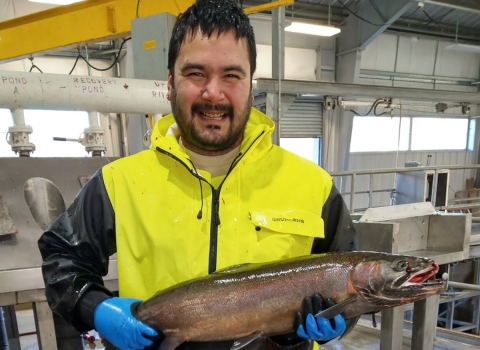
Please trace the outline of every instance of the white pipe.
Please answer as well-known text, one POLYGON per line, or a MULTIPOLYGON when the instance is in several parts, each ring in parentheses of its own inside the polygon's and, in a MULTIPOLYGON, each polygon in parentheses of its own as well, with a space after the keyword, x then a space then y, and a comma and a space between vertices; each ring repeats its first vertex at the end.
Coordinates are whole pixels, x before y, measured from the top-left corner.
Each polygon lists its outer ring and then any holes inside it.
POLYGON ((13 125, 16 126, 22 126, 22 127, 26 126, 25 122, 24 113, 23 109, 15 109, 11 111, 13 121, 13 125))
POLYGON ((99 126, 98 117, 98 113, 96 112, 88 112, 89 126, 92 127, 97 127, 99 126))
POLYGON ((46 74, 4 71, 0 71, 0 108, 15 109, 71 110, 90 111, 95 111, 103 113, 160 114, 169 114, 171 110, 169 102, 166 97, 167 93, 167 85, 166 81, 80 76, 53 74, 46 74))

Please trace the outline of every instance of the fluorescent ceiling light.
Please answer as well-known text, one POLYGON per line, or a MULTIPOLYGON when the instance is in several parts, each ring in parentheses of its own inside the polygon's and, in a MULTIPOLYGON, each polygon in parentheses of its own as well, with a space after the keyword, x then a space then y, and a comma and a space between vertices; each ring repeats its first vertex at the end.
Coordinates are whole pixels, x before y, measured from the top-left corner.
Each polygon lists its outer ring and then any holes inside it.
POLYGON ((318 25, 299 22, 292 22, 289 26, 285 27, 285 31, 306 34, 321 36, 332 36, 341 32, 342 31, 338 28, 330 26, 318 25))
POLYGON ((475 45, 461 44, 455 43, 457 44, 453 44, 446 47, 447 50, 461 51, 466 52, 476 53, 480 53, 480 46, 475 45))
POLYGON ((48 4, 63 5, 67 5, 78 2, 85 1, 83 0, 28 0, 31 2, 44 3, 48 4))

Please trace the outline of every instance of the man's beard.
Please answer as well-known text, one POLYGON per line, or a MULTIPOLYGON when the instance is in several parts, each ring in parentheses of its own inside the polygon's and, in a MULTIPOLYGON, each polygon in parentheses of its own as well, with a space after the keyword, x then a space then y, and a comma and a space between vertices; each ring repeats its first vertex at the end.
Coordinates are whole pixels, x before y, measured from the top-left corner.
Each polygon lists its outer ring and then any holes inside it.
MULTIPOLYGON (((231 105, 222 104, 200 103, 193 103, 189 114, 181 107, 182 103, 179 99, 174 88, 171 91, 171 106, 173 115, 180 130, 183 140, 187 143, 199 149, 211 152, 217 152, 229 149, 242 137, 247 123, 252 105, 252 100, 247 98, 243 109, 237 113, 231 105), (206 110, 210 112, 217 112, 226 114, 226 118, 230 118, 230 123, 228 131, 225 135, 214 138, 207 136, 202 136, 200 131, 195 126, 194 119, 195 112, 206 110), (241 123, 234 124, 235 120, 241 123)), ((208 127, 214 129, 220 127, 213 124, 208 127)))

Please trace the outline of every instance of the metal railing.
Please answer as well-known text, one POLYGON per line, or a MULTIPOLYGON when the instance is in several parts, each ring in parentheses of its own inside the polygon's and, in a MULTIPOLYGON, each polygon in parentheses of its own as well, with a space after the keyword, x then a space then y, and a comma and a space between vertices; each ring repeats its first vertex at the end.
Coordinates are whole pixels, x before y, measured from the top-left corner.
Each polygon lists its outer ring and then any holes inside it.
MULTIPOLYGON (((395 168, 373 169, 333 172, 329 173, 333 177, 351 177, 350 198, 350 212, 353 213, 355 212, 354 202, 356 194, 364 193, 368 193, 368 207, 370 208, 372 204, 372 195, 376 192, 383 192, 392 191, 391 189, 383 190, 373 190, 373 175, 380 174, 398 173, 420 171, 433 171, 432 195, 431 202, 435 204, 435 199, 437 184, 437 172, 441 170, 455 170, 476 169, 480 169, 480 164, 474 164, 470 165, 452 165, 430 166, 409 167, 395 168), (358 175, 369 175, 369 184, 368 191, 363 191, 355 192, 355 181, 358 175)), ((455 209, 455 205, 448 206, 437 207, 437 209, 444 210, 455 209)), ((462 208, 466 207, 462 204, 462 208)), ((343 195, 348 193, 342 193, 343 195)))

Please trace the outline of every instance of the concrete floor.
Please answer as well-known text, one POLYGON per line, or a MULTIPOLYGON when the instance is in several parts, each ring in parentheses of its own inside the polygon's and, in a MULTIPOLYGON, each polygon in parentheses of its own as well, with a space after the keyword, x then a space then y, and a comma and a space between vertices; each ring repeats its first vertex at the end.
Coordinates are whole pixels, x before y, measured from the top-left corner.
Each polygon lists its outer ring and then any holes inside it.
MULTIPOLYGON (((332 341, 320 347, 323 350, 375 350, 380 349, 379 339, 380 337, 380 325, 376 328, 373 327, 371 321, 360 319, 357 325, 351 333, 340 341, 332 341)), ((435 339, 434 350, 467 350, 480 349, 480 336, 478 345, 471 345, 440 338, 435 339)), ((20 334, 22 334, 35 331, 35 325, 32 310, 22 310, 16 312, 18 325, 20 334)), ((21 350, 39 350, 36 334, 24 335, 20 337, 21 350)), ((403 342, 403 346, 401 350, 411 350, 411 332, 404 329, 403 342)), ((85 350, 99 350, 104 349, 98 340, 92 344, 85 342, 85 350)), ((96 335, 96 333, 91 334, 96 335)))

